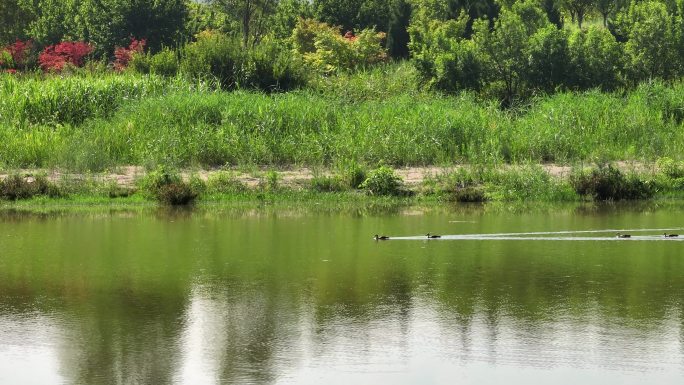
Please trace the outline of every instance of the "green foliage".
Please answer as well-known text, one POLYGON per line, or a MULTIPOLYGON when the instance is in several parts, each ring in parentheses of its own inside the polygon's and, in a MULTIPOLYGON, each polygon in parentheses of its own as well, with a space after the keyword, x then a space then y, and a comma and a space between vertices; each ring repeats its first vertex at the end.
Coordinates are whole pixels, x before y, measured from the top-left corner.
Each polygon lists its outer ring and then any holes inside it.
POLYGON ((37 196, 59 197, 63 195, 59 188, 53 183, 49 181, 45 175, 39 175, 30 179, 18 174, 12 174, 0 181, 0 199, 13 200, 28 199, 37 196))
POLYGON ((576 192, 581 195, 591 197, 596 200, 646 199, 652 197, 655 192, 653 183, 640 179, 637 175, 633 174, 626 176, 617 168, 610 164, 606 166, 601 165, 588 171, 583 169, 573 174, 571 178, 571 183, 576 192))
POLYGON ((198 192, 190 184, 183 181, 181 177, 177 172, 173 171, 167 167, 161 166, 149 173, 139 182, 139 186, 146 196, 154 199, 163 204, 170 205, 186 205, 191 203, 198 197, 198 192))
POLYGON ((179 67, 178 57, 176 52, 168 48, 164 48, 159 52, 151 56, 149 63, 149 71, 150 73, 166 77, 173 77, 178 73, 179 67))
POLYGON ((409 53, 408 46, 410 39, 408 28, 411 16, 411 4, 406 0, 390 0, 390 6, 389 25, 387 28, 387 48, 390 56, 396 58, 409 58, 409 53))
POLYGON ((367 178, 359 187, 367 192, 367 194, 379 196, 386 195, 400 195, 404 194, 402 187, 402 179, 395 174, 394 170, 386 166, 382 166, 374 170, 371 170, 367 178))
POLYGON ((21 0, 0 0, 0 24, 3 28, 0 28, 0 47, 12 43, 17 39, 25 39, 25 31, 31 21, 31 14, 28 10, 21 6, 21 0))
POLYGON ((356 36, 352 35, 342 36, 338 28, 329 26, 323 23, 312 20, 300 19, 292 33, 293 53, 299 56, 306 65, 313 70, 322 74, 332 74, 339 71, 352 70, 365 67, 385 61, 387 57, 382 43, 385 35, 384 33, 377 33, 371 29, 365 29, 359 32, 356 36))
POLYGON ((196 36, 196 41, 188 44, 183 48, 181 64, 181 71, 192 78, 208 81, 215 81, 222 89, 231 89, 237 87, 241 79, 239 72, 245 60, 245 54, 238 40, 217 32, 209 31, 204 31, 196 36))
POLYGON ((343 182, 339 177, 329 176, 316 176, 311 179, 311 189, 318 192, 335 192, 344 191, 346 186, 343 182))
POLYGON ((240 181, 233 173, 225 171, 220 171, 210 175, 207 180, 207 192, 211 193, 234 194, 243 193, 247 191, 247 186, 240 181))
POLYGON ((583 30, 577 30, 569 36, 568 46, 570 51, 570 68, 569 85, 574 88, 581 89, 587 89, 598 87, 604 90, 614 90, 622 83, 621 76, 623 69, 623 48, 606 29, 593 27, 583 30))
POLYGON ((624 46, 629 69, 634 80, 652 79, 657 77, 665 79, 671 78, 679 71, 680 62, 677 48, 679 36, 681 35, 681 21, 676 24, 664 3, 652 0, 641 2, 632 2, 628 9, 618 16, 617 29, 629 39, 624 46))
POLYGON ((571 62, 566 30, 559 30, 554 26, 550 25, 538 30, 529 40, 529 66, 527 74, 527 82, 528 86, 534 89, 540 89, 549 93, 566 84, 569 71, 569 66, 571 62))
POLYGON ((268 39, 257 45, 248 51, 244 50, 237 39, 214 31, 204 31, 197 36, 197 40, 185 46, 181 55, 181 69, 183 73, 192 78, 217 84, 223 89, 248 88, 253 88, 266 91, 283 91, 297 88, 306 83, 306 77, 298 63, 276 42, 268 39))

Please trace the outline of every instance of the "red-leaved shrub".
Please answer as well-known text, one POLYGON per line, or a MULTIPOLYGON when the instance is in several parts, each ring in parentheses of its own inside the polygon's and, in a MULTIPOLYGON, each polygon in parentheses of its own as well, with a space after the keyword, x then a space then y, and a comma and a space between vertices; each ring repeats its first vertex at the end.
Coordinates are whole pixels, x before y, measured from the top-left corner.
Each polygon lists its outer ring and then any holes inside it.
POLYGON ((114 54, 115 55, 114 68, 117 71, 122 71, 127 67, 129 63, 132 59, 135 53, 142 53, 146 44, 146 39, 142 39, 138 40, 134 38, 131 38, 131 42, 128 48, 122 47, 116 47, 114 54))
POLYGON ((15 67, 24 67, 26 64, 28 59, 29 53, 33 46, 32 40, 22 41, 18 39, 14 43, 4 48, 12 57, 15 67))
POLYGON ((93 47, 89 44, 84 42, 63 42, 55 45, 46 47, 40 55, 39 58, 39 62, 42 69, 47 72, 60 72, 67 63, 77 67, 83 66, 85 57, 93 51, 93 47))

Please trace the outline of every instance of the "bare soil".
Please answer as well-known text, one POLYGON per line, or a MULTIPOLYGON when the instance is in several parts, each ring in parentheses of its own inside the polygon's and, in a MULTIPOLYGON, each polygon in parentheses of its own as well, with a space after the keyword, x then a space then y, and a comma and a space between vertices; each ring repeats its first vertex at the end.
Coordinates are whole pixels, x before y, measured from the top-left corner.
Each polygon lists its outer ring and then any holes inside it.
MULTIPOLYGON (((49 180, 56 181, 67 179, 91 179, 101 182, 115 181, 119 185, 123 187, 132 187, 136 181, 147 173, 142 166, 121 166, 110 172, 91 174, 70 173, 59 170, 45 170, 25 169, 16 171, 30 179, 39 174, 46 174, 49 180)), ((425 179, 452 172, 463 166, 439 167, 435 166, 398 168, 394 170, 409 187, 420 185, 425 179)), ((332 175, 330 171, 313 170, 303 167, 303 168, 276 170, 281 185, 290 187, 307 186, 315 175, 332 175)), ((236 179, 250 187, 254 187, 265 180, 266 176, 270 169, 256 169, 247 171, 238 169, 229 170, 236 179)), ((542 167, 553 176, 561 178, 568 177, 573 167, 553 164, 543 164, 542 167)), ((643 163, 627 162, 615 162, 616 166, 625 171, 633 170, 638 171, 646 171, 649 167, 643 163)), ((187 170, 183 172, 184 176, 196 175, 206 181, 212 174, 226 170, 220 169, 194 171, 187 170)), ((10 174, 0 172, 0 179, 4 179, 10 174)))

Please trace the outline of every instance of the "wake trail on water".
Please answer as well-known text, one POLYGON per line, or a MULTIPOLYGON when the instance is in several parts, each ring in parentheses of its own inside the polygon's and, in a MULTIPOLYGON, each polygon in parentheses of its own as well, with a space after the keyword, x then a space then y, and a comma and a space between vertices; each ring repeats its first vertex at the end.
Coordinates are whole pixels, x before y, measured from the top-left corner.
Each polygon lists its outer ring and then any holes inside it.
POLYGON ((626 229, 607 229, 585 230, 550 231, 538 232, 517 232, 505 233, 471 234, 441 235, 441 237, 436 239, 427 239, 426 235, 416 236, 390 237, 391 240, 427 240, 431 241, 448 240, 516 240, 539 241, 684 241, 684 235, 680 237, 664 237, 663 232, 684 230, 681 226, 677 228, 648 228, 626 229), (632 233, 647 233, 650 232, 658 232, 658 234, 630 235, 630 238, 621 238, 615 237, 617 233, 627 234, 632 233), (582 236, 572 236, 575 234, 601 234, 606 232, 606 235, 582 236))

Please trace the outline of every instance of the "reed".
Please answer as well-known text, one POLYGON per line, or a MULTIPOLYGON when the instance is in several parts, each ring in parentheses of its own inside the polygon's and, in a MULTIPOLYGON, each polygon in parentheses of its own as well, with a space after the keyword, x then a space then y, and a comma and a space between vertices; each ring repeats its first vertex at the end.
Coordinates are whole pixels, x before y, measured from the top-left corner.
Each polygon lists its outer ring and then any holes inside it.
POLYGON ((210 167, 228 165, 298 166, 333 167, 343 164, 356 164, 372 168, 382 164, 394 166, 451 164, 456 163, 485 164, 554 162, 568 164, 623 160, 654 161, 661 157, 681 158, 681 149, 684 145, 684 84, 646 83, 629 93, 560 93, 535 99, 528 106, 514 110, 501 110, 495 101, 484 101, 468 93, 451 96, 416 91, 407 85, 399 85, 397 78, 407 70, 390 66, 348 77, 346 83, 320 85, 307 90, 276 94, 213 91, 177 78, 166 80, 154 76, 116 75, 33 78, 17 78, 0 74, 0 165, 9 168, 57 166, 72 170, 96 171, 124 164, 210 167), (339 92, 344 84, 350 89, 345 93, 339 92), (384 92, 381 80, 389 81, 384 92))

